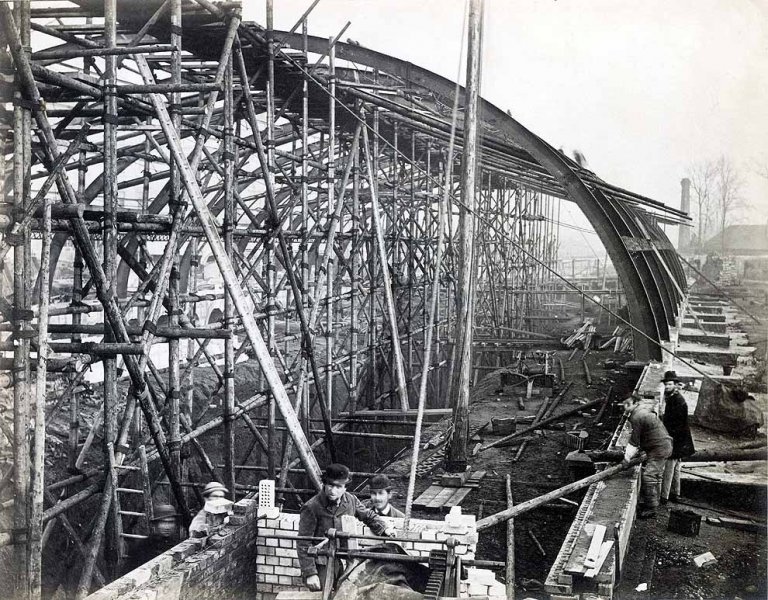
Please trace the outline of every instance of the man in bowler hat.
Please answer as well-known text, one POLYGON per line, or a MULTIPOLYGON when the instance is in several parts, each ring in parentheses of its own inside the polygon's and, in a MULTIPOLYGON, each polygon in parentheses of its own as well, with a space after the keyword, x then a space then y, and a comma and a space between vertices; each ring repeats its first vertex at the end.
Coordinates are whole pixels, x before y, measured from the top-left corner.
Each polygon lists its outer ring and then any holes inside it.
POLYGON ((392 494, 391 495, 392 486, 391 482, 387 475, 383 474, 377 474, 369 481, 370 497, 370 503, 373 509, 381 516, 402 518, 405 516, 403 512, 396 508, 390 503, 392 494))
POLYGON ((669 500, 677 502, 680 496, 680 480, 681 460, 695 452, 694 446, 688 421, 688 408, 685 400, 678 388, 679 381, 675 371, 667 371, 662 380, 664 387, 664 412, 662 420, 665 427, 672 438, 672 453, 665 463, 661 491, 661 502, 665 503, 669 500))

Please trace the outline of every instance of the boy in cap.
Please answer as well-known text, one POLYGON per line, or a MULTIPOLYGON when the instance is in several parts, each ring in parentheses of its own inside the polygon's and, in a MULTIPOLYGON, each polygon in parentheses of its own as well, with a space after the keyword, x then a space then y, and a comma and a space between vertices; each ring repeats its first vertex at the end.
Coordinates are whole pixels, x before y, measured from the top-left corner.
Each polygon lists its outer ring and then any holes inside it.
POLYGON ((661 502, 666 503, 669 499, 676 503, 680 495, 680 481, 681 459, 691 455, 695 450, 688 421, 688 408, 685 400, 678 388, 679 381, 675 371, 667 371, 662 380, 664 387, 664 412, 662 420, 668 432, 672 438, 672 453, 665 463, 661 492, 661 502))
POLYGON ((222 484, 216 481, 212 481, 207 484, 202 493, 205 500, 205 504, 193 519, 189 527, 189 533, 190 537, 204 536, 208 530, 208 513, 215 514, 227 513, 231 502, 225 497, 229 490, 222 484))
MULTIPOLYGON (((356 497, 346 491, 346 486, 350 479, 349 470, 345 465, 335 463, 327 466, 323 475, 323 489, 303 505, 300 515, 298 537, 324 537, 329 528, 342 529, 341 517, 345 515, 354 516, 370 528, 374 535, 383 536, 391 533, 384 521, 371 509, 366 508, 356 497)), ((304 539, 297 542, 297 551, 303 579, 308 589, 312 591, 320 591, 326 577, 327 557, 321 556, 313 557, 308 555, 307 551, 312 542, 304 539)), ((342 571, 341 565, 338 561, 336 571, 333 575, 334 582, 342 571)))
POLYGON ((404 513, 390 504, 392 484, 387 475, 383 474, 377 474, 369 481, 370 495, 370 504, 379 516, 404 518, 404 513))
POLYGON ((638 394, 634 393, 624 401, 623 406, 632 428, 631 436, 625 450, 624 462, 628 463, 638 452, 642 451, 646 452, 646 459, 642 469, 641 482, 641 496, 642 508, 637 516, 642 519, 649 518, 655 516, 659 501, 662 476, 666 460, 672 453, 672 440, 658 416, 651 406, 646 403, 640 402, 641 398, 638 394))

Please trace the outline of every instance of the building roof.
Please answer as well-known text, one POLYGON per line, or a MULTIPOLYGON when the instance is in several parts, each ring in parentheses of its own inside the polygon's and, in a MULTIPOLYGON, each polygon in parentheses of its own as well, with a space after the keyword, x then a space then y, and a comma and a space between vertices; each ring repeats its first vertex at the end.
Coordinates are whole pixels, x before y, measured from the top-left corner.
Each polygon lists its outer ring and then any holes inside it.
POLYGON ((703 244, 701 250, 705 252, 720 252, 724 250, 726 254, 768 254, 768 225, 730 225, 722 232, 712 237, 703 244))

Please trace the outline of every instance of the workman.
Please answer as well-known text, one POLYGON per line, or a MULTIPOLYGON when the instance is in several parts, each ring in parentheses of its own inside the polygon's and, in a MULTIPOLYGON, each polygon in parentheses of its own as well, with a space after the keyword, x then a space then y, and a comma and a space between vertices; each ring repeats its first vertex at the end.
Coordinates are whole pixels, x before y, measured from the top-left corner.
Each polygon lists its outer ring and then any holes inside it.
POLYGON ((391 505, 392 489, 392 483, 386 474, 377 474, 369 481, 370 497, 370 505, 376 512, 380 516, 402 518, 405 516, 403 512, 391 505))
MULTIPOLYGON (((335 463, 327 466, 322 478, 323 482, 322 490, 305 503, 301 509, 298 536, 307 537, 323 538, 331 527, 340 530, 342 526, 341 519, 344 515, 354 516, 370 528, 374 535, 392 535, 393 531, 377 514, 374 510, 366 508, 355 496, 345 490, 350 479, 349 470, 345 465, 335 463)), ((326 580, 327 557, 319 555, 315 557, 307 555, 309 546, 319 543, 300 539, 297 543, 297 551, 302 575, 306 587, 312 591, 320 591, 326 580)), ((334 584, 343 571, 341 561, 337 559, 332 580, 334 584)))
POLYGON ((646 452, 646 458, 642 470, 640 495, 641 499, 641 507, 638 517, 644 519, 655 516, 659 504, 662 476, 666 460, 672 454, 672 439, 654 409, 653 404, 641 401, 639 394, 633 393, 630 397, 624 400, 623 405, 624 409, 632 428, 631 436, 624 453, 625 465, 641 451, 646 452))
POLYGON ((181 541, 179 530, 179 516, 172 504, 154 504, 149 534, 145 539, 130 539, 128 546, 128 557, 124 565, 125 572, 129 572, 176 545, 181 541))
POLYGON ((695 450, 688 421, 688 409, 685 399, 678 389, 679 381, 675 371, 667 371, 662 380, 664 387, 664 413, 662 419, 665 427, 672 438, 672 453, 665 463, 661 491, 661 501, 664 505, 669 500, 677 502, 680 496, 680 482, 681 460, 693 454, 695 450))
POLYGON ((193 519, 189 527, 189 533, 190 537, 204 536, 208 532, 209 522, 209 515, 222 515, 221 519, 221 523, 226 522, 226 515, 232 502, 226 499, 226 495, 229 491, 224 485, 217 481, 207 483, 202 493, 205 500, 204 506, 196 515, 193 519))

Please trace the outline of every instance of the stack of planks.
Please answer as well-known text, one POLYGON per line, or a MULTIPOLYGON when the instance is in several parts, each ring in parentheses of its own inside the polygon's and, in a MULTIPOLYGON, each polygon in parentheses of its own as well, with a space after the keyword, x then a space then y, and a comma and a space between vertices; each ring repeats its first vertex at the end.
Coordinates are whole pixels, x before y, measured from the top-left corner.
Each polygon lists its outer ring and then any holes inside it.
POLYGON ((613 540, 605 540, 606 529, 605 525, 595 524, 593 533, 588 551, 583 563, 584 569, 583 577, 590 578, 594 578, 599 572, 606 560, 614 544, 613 540))
POLYGON ((590 349, 593 336, 596 331, 596 327, 592 323, 592 319, 586 319, 582 326, 575 330, 571 335, 560 340, 568 348, 573 348, 577 346, 577 344, 581 344, 585 351, 590 349))
POLYGON ((613 351, 616 353, 626 353, 632 351, 632 338, 631 331, 627 328, 618 325, 614 330, 610 339, 600 346, 600 349, 607 349, 613 346, 613 351))

